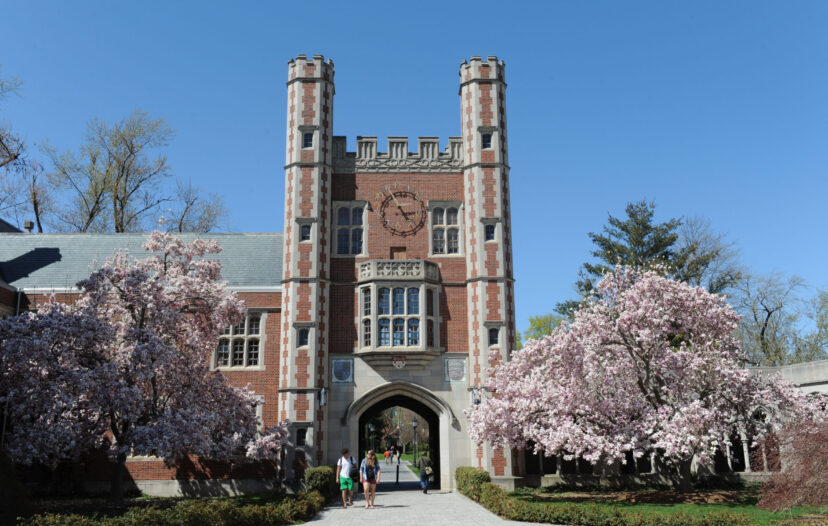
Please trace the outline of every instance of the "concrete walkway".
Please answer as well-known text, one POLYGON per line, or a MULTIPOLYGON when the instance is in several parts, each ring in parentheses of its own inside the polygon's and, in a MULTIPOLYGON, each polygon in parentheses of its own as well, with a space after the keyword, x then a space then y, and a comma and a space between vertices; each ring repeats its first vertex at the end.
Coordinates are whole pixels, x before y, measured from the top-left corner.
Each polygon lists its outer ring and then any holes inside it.
POLYGON ((362 492, 356 496, 353 507, 343 508, 340 498, 335 504, 322 510, 310 523, 320 525, 343 526, 347 524, 357 524, 371 526, 407 526, 440 525, 496 526, 517 525, 527 526, 533 523, 505 521, 464 496, 454 493, 435 491, 423 494, 419 486, 419 479, 409 468, 407 462, 400 462, 400 485, 395 485, 396 465, 387 465, 381 460, 382 477, 378 486, 374 509, 365 509, 365 500, 362 492))

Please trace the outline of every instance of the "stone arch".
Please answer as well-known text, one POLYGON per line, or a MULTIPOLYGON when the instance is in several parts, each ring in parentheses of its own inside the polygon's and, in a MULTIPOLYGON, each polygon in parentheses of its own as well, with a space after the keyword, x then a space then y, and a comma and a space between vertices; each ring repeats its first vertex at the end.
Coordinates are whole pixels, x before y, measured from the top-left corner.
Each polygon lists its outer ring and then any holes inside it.
MULTIPOLYGON (((359 435, 360 431, 360 419, 367 412, 389 400, 393 399, 397 405, 406 405, 404 399, 412 401, 414 406, 421 406, 436 415, 437 429, 438 454, 437 463, 445 468, 451 465, 449 441, 450 428, 458 425, 457 419, 449 405, 434 393, 416 384, 405 381, 393 381, 385 383, 370 390, 349 405, 341 419, 342 426, 347 426, 350 444, 355 446, 360 443, 359 435)), ((435 482, 438 487, 445 488, 452 488, 451 473, 449 469, 441 469, 435 482)))

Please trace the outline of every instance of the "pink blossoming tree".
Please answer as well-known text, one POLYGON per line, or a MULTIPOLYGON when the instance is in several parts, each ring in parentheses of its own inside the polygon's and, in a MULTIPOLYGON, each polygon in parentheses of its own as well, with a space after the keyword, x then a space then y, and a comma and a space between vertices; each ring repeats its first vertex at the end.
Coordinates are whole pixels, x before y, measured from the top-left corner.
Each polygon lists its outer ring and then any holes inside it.
POLYGON ((119 500, 125 461, 129 455, 156 455, 170 464, 189 454, 227 461, 239 453, 253 459, 274 459, 287 438, 287 422, 259 433, 255 410, 257 401, 249 390, 231 387, 221 372, 209 370, 208 360, 223 327, 239 323, 245 314, 245 306, 220 278, 221 262, 204 257, 220 252, 217 242, 202 240, 186 243, 166 233, 152 232, 144 246, 152 255, 135 261, 122 251, 79 285, 81 296, 71 307, 53 301, 38 311, 0 322, 0 403, 6 404, 13 425, 6 439, 6 449, 16 462, 54 464, 63 459, 75 458, 93 446, 107 446, 115 465, 111 496, 119 500))
POLYGON ((636 459, 655 451, 681 489, 690 488, 692 458, 704 464, 711 461, 716 449, 727 443, 734 429, 758 429, 757 438, 788 420, 802 418, 817 410, 800 392, 776 379, 762 379, 746 370, 738 339, 734 336, 739 318, 722 297, 664 277, 654 271, 624 270, 618 267, 597 285, 598 296, 577 311, 572 322, 555 329, 551 335, 529 342, 508 361, 493 370, 487 388, 495 394, 468 410, 471 437, 478 443, 524 447, 530 441, 547 455, 563 454, 567 460, 579 456, 592 463, 622 461, 630 451, 636 459), (763 416, 763 426, 751 418, 759 411, 763 416))

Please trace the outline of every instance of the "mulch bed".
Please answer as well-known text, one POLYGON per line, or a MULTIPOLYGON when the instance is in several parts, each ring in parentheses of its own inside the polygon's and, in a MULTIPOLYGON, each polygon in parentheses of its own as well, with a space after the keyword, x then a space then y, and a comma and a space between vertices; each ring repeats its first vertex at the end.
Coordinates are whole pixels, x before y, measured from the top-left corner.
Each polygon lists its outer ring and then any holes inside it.
POLYGON ((738 489, 740 490, 701 490, 684 493, 668 490, 637 490, 597 492, 580 492, 542 493, 532 496, 544 500, 579 502, 599 501, 606 502, 658 504, 680 504, 684 503, 697 504, 718 504, 725 503, 754 504, 757 499, 756 491, 752 490, 738 489))

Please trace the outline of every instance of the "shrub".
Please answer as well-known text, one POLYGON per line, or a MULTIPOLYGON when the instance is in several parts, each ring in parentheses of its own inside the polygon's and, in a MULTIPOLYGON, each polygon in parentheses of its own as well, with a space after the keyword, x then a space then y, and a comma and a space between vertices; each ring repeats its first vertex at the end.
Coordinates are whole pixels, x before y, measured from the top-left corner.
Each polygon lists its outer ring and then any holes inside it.
MULTIPOLYGON (((828 421, 816 424, 801 422, 786 429, 779 435, 779 445, 785 452, 784 470, 773 473, 768 481, 762 487, 758 506, 773 511, 788 509, 794 506, 803 505, 816 507, 828 505, 828 479, 825 475, 825 467, 828 463, 828 421)), ((777 440, 772 435, 769 440, 777 440)))
POLYGON ((492 512, 504 518, 516 521, 561 524, 569 524, 575 526, 748 526, 754 523, 745 515, 728 511, 713 512, 702 515, 693 515, 682 512, 667 514, 650 511, 635 511, 623 509, 602 507, 592 504, 563 502, 559 503, 532 502, 510 497, 508 493, 499 486, 490 482, 490 477, 487 472, 473 468, 463 467, 457 469, 456 476, 459 492, 475 500, 492 512))
POLYGON ((305 487, 308 492, 317 491, 327 498, 335 494, 337 487, 335 476, 335 469, 330 466, 320 466, 307 469, 305 473, 305 487))
POLYGON ((78 515, 43 514, 35 516, 21 524, 33 526, 160 526, 172 525, 189 526, 223 526, 227 525, 242 526, 281 526, 311 519, 324 505, 325 499, 317 490, 288 497, 276 502, 268 502, 257 504, 244 504, 232 499, 210 500, 188 500, 168 509, 160 509, 153 507, 138 509, 131 509, 122 515, 115 517, 86 517, 78 515))
POLYGON ((492 481, 488 472, 480 469, 469 467, 458 467, 455 475, 459 491, 466 496, 476 501, 480 500, 482 485, 492 481))

